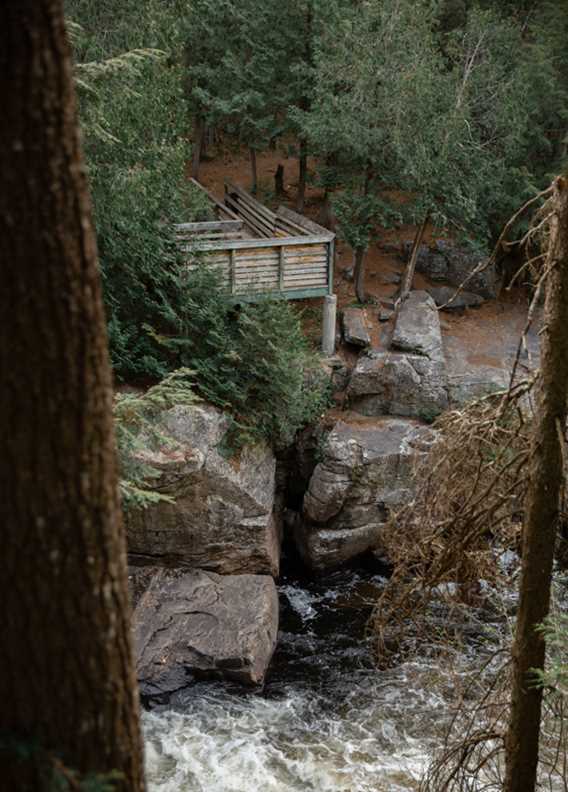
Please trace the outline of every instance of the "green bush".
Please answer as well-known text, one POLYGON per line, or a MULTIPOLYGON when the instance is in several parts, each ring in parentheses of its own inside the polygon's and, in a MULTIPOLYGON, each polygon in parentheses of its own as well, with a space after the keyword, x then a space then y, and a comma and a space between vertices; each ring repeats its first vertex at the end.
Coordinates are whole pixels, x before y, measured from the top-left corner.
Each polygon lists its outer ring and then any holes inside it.
POLYGON ((193 389, 194 378, 192 371, 180 369, 166 376, 163 381, 143 393, 119 393, 116 397, 114 407, 115 430, 120 470, 120 485, 122 504, 125 511, 133 507, 142 508, 160 501, 171 501, 171 498, 152 489, 152 483, 159 475, 156 470, 146 459, 146 452, 162 449, 175 443, 163 432, 156 420, 161 412, 179 404, 189 405, 198 401, 193 389))
POLYGON ((316 355, 310 349, 297 315, 286 300, 266 299, 253 304, 234 305, 221 290, 216 273, 204 266, 191 275, 186 285, 183 323, 178 337, 165 340, 165 345, 180 356, 181 364, 195 372, 195 388, 204 399, 229 412, 233 418, 233 430, 227 439, 230 449, 262 438, 277 449, 290 444, 299 428, 316 418, 329 404, 329 382, 316 355))
POLYGON ((202 217, 205 205, 185 179, 185 163, 190 154, 186 138, 188 109, 184 89, 184 2, 173 0, 165 4, 160 0, 121 0, 120 4, 112 0, 69 0, 65 8, 72 22, 80 112, 95 219, 113 365, 119 379, 127 380, 163 377, 176 364, 156 341, 149 327, 158 332, 172 332, 178 321, 183 292, 179 274, 179 254, 174 245, 173 224, 202 217))

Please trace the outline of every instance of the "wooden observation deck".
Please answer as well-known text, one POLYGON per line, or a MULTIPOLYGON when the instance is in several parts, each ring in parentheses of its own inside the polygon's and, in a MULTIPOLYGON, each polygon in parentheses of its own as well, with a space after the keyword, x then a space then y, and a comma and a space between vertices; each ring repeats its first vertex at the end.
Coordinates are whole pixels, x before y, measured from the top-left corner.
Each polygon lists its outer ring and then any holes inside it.
POLYGON ((216 221, 176 225, 179 242, 188 255, 187 265, 190 270, 205 262, 220 271, 228 292, 240 300, 250 300, 269 295, 292 299, 322 297, 333 294, 334 234, 308 219, 283 206, 273 212, 240 187, 226 183, 224 203, 220 202, 198 183, 193 183, 206 192, 215 208, 216 221))

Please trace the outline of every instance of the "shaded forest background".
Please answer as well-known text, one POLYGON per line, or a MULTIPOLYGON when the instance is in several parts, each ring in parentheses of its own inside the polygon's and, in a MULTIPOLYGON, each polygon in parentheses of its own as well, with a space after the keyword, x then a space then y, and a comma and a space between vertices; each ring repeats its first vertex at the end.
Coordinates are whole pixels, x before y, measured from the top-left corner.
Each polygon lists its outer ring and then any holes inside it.
POLYGON ((247 148, 251 161, 251 187, 256 188, 256 153, 275 146, 298 159, 296 205, 304 208, 306 183, 320 188, 323 219, 334 223, 364 267, 364 253, 385 228, 429 218, 438 228, 483 250, 493 242, 512 211, 562 169, 567 153, 568 10, 560 3, 389 0, 383 3, 310 0, 264 3, 260 15, 257 2, 132 0, 69 0, 65 9, 72 26, 85 146, 95 211, 113 363, 116 375, 124 381, 155 379, 204 355, 170 339, 189 340, 227 315, 228 308, 219 296, 220 313, 188 326, 187 295, 191 287, 181 272, 171 224, 204 217, 208 211, 188 183, 188 173, 198 175, 200 156, 227 146, 247 148))

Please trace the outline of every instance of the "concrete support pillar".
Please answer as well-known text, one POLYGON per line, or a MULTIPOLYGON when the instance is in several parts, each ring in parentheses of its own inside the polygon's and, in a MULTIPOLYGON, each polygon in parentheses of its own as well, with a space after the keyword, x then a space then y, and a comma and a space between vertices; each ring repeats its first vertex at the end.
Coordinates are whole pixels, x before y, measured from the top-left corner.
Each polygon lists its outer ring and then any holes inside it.
POLYGON ((334 294, 325 296, 324 300, 323 313, 322 351, 325 356, 330 357, 334 355, 335 351, 336 318, 337 308, 337 296, 334 294))

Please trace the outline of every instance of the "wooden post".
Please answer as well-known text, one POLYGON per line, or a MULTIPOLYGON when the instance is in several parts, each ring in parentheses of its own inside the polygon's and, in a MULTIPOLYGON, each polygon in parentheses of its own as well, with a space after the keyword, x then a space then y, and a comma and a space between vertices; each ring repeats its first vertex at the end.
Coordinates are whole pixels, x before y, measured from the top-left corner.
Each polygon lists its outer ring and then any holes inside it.
POLYGON ((337 302, 337 296, 333 294, 324 296, 323 317, 322 350, 323 354, 328 357, 333 356, 335 352, 335 336, 336 324, 337 302))
POLYGON ((279 291, 282 292, 284 291, 284 280, 285 258, 285 248, 282 244, 279 249, 279 291))
POLYGON ((327 277, 327 282, 328 294, 333 294, 333 282, 335 259, 335 245, 333 239, 328 242, 327 247, 327 254, 328 258, 327 263, 328 268, 327 277))
POLYGON ((230 288, 231 294, 235 293, 236 278, 236 274, 235 270, 236 266, 236 258, 235 249, 230 249, 230 270, 229 274, 230 284, 230 288))

